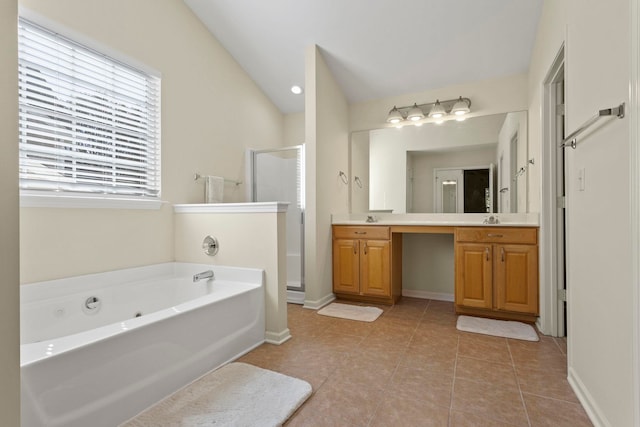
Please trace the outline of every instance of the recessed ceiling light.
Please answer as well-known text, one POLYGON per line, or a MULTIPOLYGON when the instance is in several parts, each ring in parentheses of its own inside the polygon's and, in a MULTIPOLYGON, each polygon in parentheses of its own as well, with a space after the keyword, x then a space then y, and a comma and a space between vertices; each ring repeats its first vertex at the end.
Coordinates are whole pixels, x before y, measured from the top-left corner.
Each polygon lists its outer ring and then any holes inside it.
POLYGON ((291 92, 297 95, 303 93, 303 88, 297 85, 295 85, 291 87, 291 92))

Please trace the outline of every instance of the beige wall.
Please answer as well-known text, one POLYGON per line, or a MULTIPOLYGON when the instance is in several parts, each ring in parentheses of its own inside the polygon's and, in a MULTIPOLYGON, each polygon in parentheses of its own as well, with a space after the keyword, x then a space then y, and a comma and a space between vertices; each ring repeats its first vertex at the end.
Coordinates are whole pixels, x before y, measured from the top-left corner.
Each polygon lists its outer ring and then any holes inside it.
POLYGON ((305 265, 305 307, 316 308, 325 304, 333 298, 332 287, 332 278, 331 213, 348 213, 348 185, 344 184, 338 175, 340 171, 348 174, 348 106, 345 98, 326 65, 317 46, 309 46, 305 53, 305 129, 307 178, 306 183, 305 265))
POLYGON ((265 289, 266 339, 273 343, 279 343, 291 337, 287 326, 286 288, 286 255, 285 212, 279 213, 178 213, 175 217, 175 257, 177 262, 188 262, 265 269, 265 289), (219 252, 213 257, 206 255, 202 250, 202 241, 207 234, 216 237, 219 244, 219 252))
MULTIPOLYGON (((591 408, 603 422, 615 426, 631 425, 634 406, 632 380, 632 288, 631 273, 633 266, 629 250, 631 246, 630 223, 629 125, 627 121, 615 121, 585 140, 577 150, 568 150, 568 231, 569 323, 569 375, 581 394, 590 400, 591 408), (578 170, 586 170, 586 189, 580 192, 577 180, 578 170), (594 319, 596 309, 602 314, 594 319), (606 365, 608 369, 595 368, 606 365)), ((598 109, 616 106, 623 101, 628 103, 629 77, 629 2, 625 0, 603 2, 591 0, 570 2, 567 52, 567 128, 573 130, 594 114, 598 109)))
POLYGON ((555 209, 553 202, 556 190, 550 186, 552 171, 556 166, 551 165, 551 147, 548 142, 543 151, 543 134, 542 111, 544 83, 550 69, 566 40, 568 5, 566 0, 544 4, 529 69, 529 87, 528 144, 529 158, 539 158, 538 167, 530 168, 528 172, 529 200, 531 208, 541 213, 540 242, 540 311, 539 326, 545 334, 557 334, 552 325, 557 308, 555 302, 555 275, 551 268, 555 257, 553 249, 556 243, 551 241, 552 228, 547 219, 555 209))
POLYGON ((349 105, 349 130, 353 131, 377 129, 387 127, 386 118, 389 111, 394 105, 399 106, 413 105, 413 103, 431 103, 438 99, 454 99, 460 96, 471 98, 472 103, 470 117, 525 110, 527 109, 527 74, 520 74, 501 78, 449 86, 427 91, 407 94, 349 105))
MULTIPOLYGON (((630 180, 629 157, 630 153, 629 118, 622 120, 604 120, 591 132, 582 137, 576 150, 567 149, 567 205, 568 373, 570 382, 596 425, 609 426, 634 426, 634 405, 639 405, 634 390, 632 347, 637 338, 633 334, 633 284, 631 274, 634 267, 631 257, 630 180), (577 177, 580 170, 585 170, 586 182, 584 190, 580 190, 577 177)), ((571 132, 601 109, 628 102, 629 76, 629 2, 625 0, 600 1, 594 0, 546 0, 544 6, 530 72, 530 131, 531 149, 540 154, 544 140, 540 118, 544 79, 563 43, 566 49, 565 77, 567 131, 571 132)))
POLYGON ((305 140, 305 115, 305 112, 295 113, 284 115, 284 146, 294 146, 303 144, 305 140))
POLYGON ((453 235, 447 234, 404 234, 403 239, 403 285, 403 295, 423 298, 454 301, 454 242, 453 235))
MULTIPOLYGON (((543 83, 552 64, 566 40, 568 5, 568 0, 561 0, 554 2, 545 2, 541 15, 540 22, 533 51, 529 70, 528 89, 529 102, 528 107, 528 144, 529 158, 542 159, 542 143, 543 139, 542 124, 542 113, 543 83)), ((535 167, 530 169, 528 173, 529 200, 530 212, 542 212, 542 167, 535 167)))
POLYGON ((22 208, 20 212, 21 268, 21 283, 29 283, 115 269, 173 261, 173 215, 171 206, 164 204, 160 211, 99 209, 22 208))
POLYGON ((2 272, 0 280, 0 339, 2 343, 0 349, 0 423, 4 426, 18 426, 20 422, 19 317, 19 246, 18 171, 17 161, 18 157, 17 110, 17 4, 15 0, 0 1, 0 116, 4 125, 0 127, 0 270, 2 272))
MULTIPOLYGON (((202 203, 203 185, 193 181, 193 173, 217 175, 245 181, 245 149, 279 147, 283 145, 283 116, 232 58, 210 34, 183 2, 167 0, 106 1, 94 0, 20 0, 20 6, 26 16, 113 55, 125 57, 159 72, 162 78, 162 199, 171 203, 202 203)), ((169 206, 157 211, 23 208, 21 229, 22 283, 173 260, 173 217, 169 206)), ((225 202, 245 201, 246 189, 244 185, 225 185, 225 202)))

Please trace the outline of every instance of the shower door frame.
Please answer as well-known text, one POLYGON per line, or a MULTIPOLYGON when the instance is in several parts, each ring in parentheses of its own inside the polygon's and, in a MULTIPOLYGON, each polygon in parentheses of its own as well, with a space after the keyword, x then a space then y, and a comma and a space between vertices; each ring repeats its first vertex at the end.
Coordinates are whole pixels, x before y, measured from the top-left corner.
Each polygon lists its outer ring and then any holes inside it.
POLYGON ((300 175, 298 178, 300 180, 301 190, 300 196, 301 202, 300 223, 300 287, 287 286, 287 291, 294 291, 305 292, 305 236, 304 232, 305 226, 305 199, 304 194, 305 166, 304 162, 305 158, 304 148, 304 144, 299 145, 278 148, 262 149, 249 149, 247 157, 249 161, 248 169, 249 181, 250 185, 249 192, 250 199, 253 203, 257 201, 257 188, 256 157, 260 154, 274 153, 294 150, 298 152, 298 156, 301 166, 299 171, 300 175))

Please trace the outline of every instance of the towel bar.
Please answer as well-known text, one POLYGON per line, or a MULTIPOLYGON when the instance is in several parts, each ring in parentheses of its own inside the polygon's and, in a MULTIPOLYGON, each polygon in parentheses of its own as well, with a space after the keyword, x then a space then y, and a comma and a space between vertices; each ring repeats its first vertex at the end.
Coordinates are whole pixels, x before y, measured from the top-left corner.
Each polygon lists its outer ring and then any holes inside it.
POLYGON ((575 149, 577 145, 577 136, 580 134, 596 122, 599 118, 609 116, 615 116, 621 119, 625 117, 625 103, 621 103, 618 107, 615 107, 607 109, 599 110, 597 114, 589 119, 584 123, 577 129, 564 139, 560 145, 560 148, 564 148, 569 147, 575 149))
MULTIPOLYGON (((225 178, 224 177, 224 181, 227 183, 231 183, 236 185, 237 186, 243 183, 242 182, 242 181, 233 180, 225 178)), ((194 181, 196 181, 202 178, 205 178, 206 176, 201 175, 197 173, 195 173, 194 176, 194 181)))

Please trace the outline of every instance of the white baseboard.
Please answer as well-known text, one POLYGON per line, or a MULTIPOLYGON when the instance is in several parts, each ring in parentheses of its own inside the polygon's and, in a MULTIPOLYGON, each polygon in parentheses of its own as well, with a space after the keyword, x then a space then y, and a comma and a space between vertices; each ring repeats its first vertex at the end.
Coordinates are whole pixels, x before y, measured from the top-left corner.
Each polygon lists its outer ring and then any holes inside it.
POLYGON ((305 299, 303 308, 306 308, 316 310, 321 308, 330 303, 336 299, 336 296, 332 293, 318 300, 313 301, 305 299))
POLYGON ((287 341, 291 338, 290 330, 288 328, 278 333, 269 331, 265 331, 265 342, 276 345, 280 345, 287 341))
POLYGON ((289 303, 300 304, 304 304, 305 300, 305 292, 303 291, 299 291, 287 290, 287 302, 289 303))
POLYGON ((454 294, 416 290, 402 289, 402 296, 424 299, 429 299, 433 300, 453 302, 454 300, 454 294))
POLYGON ((588 416, 595 427, 611 427, 611 424, 607 422, 605 417, 602 414, 598 407, 594 402, 594 400, 574 370, 570 367, 568 370, 568 381, 578 399, 584 408, 588 416))

